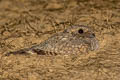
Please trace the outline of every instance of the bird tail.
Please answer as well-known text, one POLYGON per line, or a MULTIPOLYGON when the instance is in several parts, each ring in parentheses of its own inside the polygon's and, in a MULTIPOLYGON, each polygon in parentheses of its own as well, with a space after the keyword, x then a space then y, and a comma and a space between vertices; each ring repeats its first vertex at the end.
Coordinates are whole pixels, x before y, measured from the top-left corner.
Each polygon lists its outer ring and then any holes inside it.
POLYGON ((26 54, 24 55, 29 54, 27 53, 31 50, 27 48, 25 49, 23 49, 16 51, 9 52, 4 55, 8 56, 12 54, 14 55, 19 54, 26 54))
POLYGON ((42 55, 46 55, 46 52, 43 50, 35 48, 26 48, 24 49, 23 49, 16 51, 6 53, 5 55, 8 56, 12 54, 14 55, 19 54, 27 55, 28 54, 35 54, 42 55))

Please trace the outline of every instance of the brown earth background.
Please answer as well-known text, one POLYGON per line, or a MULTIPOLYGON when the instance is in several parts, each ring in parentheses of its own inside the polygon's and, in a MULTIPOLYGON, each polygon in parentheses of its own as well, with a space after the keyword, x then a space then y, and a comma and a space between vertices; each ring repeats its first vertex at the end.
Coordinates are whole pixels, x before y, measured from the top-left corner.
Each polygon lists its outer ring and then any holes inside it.
POLYGON ((0 0, 0 80, 120 80, 120 1, 118 0, 0 0), (4 56, 7 52, 12 51, 18 50, 22 48, 28 47, 33 45, 38 44, 42 41, 43 41, 52 35, 72 25, 76 25, 77 24, 89 26, 94 29, 97 39, 99 40, 100 46, 99 50, 80 56, 54 56, 48 57, 50 56, 30 55, 16 55, 4 56))

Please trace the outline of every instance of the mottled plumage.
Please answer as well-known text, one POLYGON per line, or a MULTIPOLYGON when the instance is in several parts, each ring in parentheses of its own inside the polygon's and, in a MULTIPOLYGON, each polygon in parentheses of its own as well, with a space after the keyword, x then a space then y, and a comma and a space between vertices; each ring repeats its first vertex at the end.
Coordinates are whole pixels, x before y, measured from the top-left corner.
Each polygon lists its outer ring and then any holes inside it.
POLYGON ((14 52, 10 52, 6 55, 13 54, 21 54, 32 53, 36 53, 42 55, 51 55, 66 54, 76 54, 87 53, 88 51, 92 51, 98 49, 99 46, 98 41, 95 36, 94 32, 89 27, 81 25, 76 25, 78 26, 71 26, 66 29, 63 31, 56 34, 44 41, 37 45, 33 46, 29 48, 22 49, 14 52))

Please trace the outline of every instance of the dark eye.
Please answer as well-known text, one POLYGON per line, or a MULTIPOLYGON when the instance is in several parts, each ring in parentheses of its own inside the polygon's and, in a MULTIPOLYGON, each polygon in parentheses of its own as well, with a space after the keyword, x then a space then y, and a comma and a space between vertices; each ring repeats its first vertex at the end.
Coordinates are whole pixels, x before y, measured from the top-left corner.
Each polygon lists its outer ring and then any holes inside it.
POLYGON ((79 33, 81 34, 84 33, 83 29, 79 29, 78 32, 79 33))

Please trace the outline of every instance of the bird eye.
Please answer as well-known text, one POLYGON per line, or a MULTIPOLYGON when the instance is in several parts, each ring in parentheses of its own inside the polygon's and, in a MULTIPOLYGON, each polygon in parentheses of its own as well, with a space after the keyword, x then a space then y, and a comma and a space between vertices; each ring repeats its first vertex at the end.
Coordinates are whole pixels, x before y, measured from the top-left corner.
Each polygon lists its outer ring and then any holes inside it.
POLYGON ((83 29, 79 29, 78 32, 79 33, 81 34, 84 33, 83 29))

